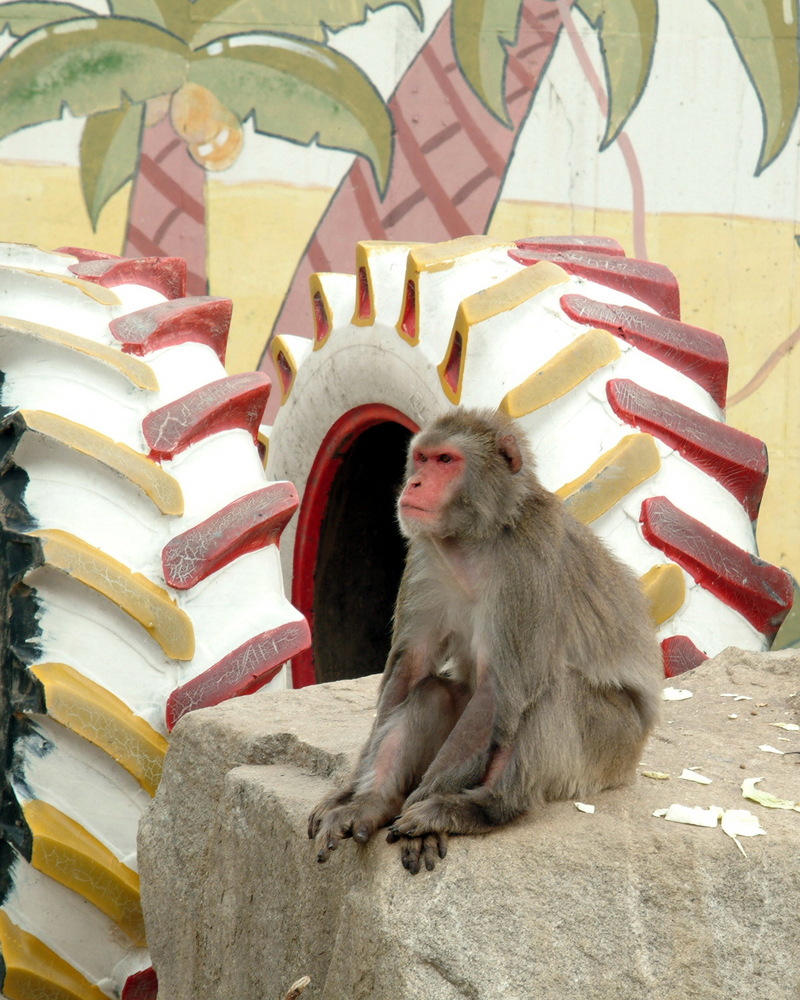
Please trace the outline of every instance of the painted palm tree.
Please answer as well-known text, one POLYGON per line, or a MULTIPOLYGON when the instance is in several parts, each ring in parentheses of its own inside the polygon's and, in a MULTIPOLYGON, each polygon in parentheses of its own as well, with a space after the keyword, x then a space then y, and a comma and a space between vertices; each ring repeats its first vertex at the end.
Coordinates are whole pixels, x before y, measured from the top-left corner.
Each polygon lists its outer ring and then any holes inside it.
POLYGON ((386 187, 392 148, 392 118, 376 89, 357 65, 325 44, 326 28, 334 30, 363 20, 367 11, 396 3, 406 6, 421 23, 419 0, 331 0, 307 4, 268 0, 109 0, 109 14, 101 16, 73 3, 27 0, 0 5, 0 23, 17 39, 0 59, 0 138, 32 125, 61 118, 65 105, 73 115, 86 118, 80 149, 81 183, 93 226, 110 197, 127 181, 134 180, 125 249, 126 255, 178 255, 188 258, 190 294, 205 291, 205 170, 221 170, 233 163, 243 146, 242 122, 250 118, 256 131, 301 143, 353 151, 368 161, 376 191, 386 187))
MULTIPOLYGON (((305 251, 275 326, 275 332, 303 333, 312 329, 306 279, 312 271, 350 271, 353 244, 360 238, 436 241, 487 230, 517 138, 540 84, 562 27, 570 28, 571 9, 580 13, 598 34, 606 81, 593 83, 607 122, 600 149, 619 141, 635 190, 635 161, 623 128, 638 104, 648 80, 657 36, 658 0, 455 0, 404 76, 389 103, 396 127, 396 146, 390 182, 383 195, 357 160, 342 182, 305 251)), ((755 173, 760 173, 778 156, 788 139, 797 110, 800 85, 797 0, 707 0, 722 18, 762 108, 763 138, 755 173)), ((580 59, 588 75, 593 72, 587 58, 580 59)), ((267 351, 261 367, 272 368, 267 351)))

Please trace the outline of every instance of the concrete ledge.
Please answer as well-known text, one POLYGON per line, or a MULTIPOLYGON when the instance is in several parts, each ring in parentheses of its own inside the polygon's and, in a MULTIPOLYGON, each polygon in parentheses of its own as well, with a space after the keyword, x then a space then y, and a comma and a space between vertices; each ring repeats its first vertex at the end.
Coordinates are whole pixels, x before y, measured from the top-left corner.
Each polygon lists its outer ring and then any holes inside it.
POLYGON ((742 779, 763 776, 761 787, 782 798, 798 798, 800 755, 782 756, 758 750, 759 744, 800 751, 800 733, 775 728, 770 722, 800 722, 800 653, 753 654, 732 649, 669 683, 693 691, 692 699, 665 704, 664 723, 648 745, 641 769, 668 772, 670 780, 638 779, 628 788, 596 796, 594 815, 581 814, 572 803, 557 803, 491 835, 452 839, 447 859, 433 872, 411 876, 401 868, 397 848, 378 837, 364 849, 348 841, 325 865, 318 865, 305 831, 308 811, 336 779, 344 778, 372 720, 378 678, 255 695, 188 715, 175 730, 158 795, 140 827, 139 851, 147 934, 160 985, 159 1000, 280 1000, 293 981, 307 973, 309 1000, 561 1000, 573 994, 584 1000, 753 1000, 796 1000, 800 970, 796 905, 800 895, 800 812, 764 808, 741 797, 742 779), (721 830, 687 826, 652 817, 653 810, 675 803, 751 810, 768 834, 740 840, 747 858, 721 830), (677 777, 686 767, 697 767, 714 782, 704 786, 677 777), (720 697, 727 692, 751 697, 750 701, 720 697))

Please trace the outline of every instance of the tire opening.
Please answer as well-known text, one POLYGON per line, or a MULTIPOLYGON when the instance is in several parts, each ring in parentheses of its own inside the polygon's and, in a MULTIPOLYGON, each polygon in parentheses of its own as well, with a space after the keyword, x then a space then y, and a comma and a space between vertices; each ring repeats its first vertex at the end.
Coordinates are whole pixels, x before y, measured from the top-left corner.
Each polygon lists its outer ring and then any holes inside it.
POLYGON ((412 432, 396 422, 381 422, 368 427, 351 443, 333 478, 319 532, 313 596, 313 644, 316 681, 320 683, 377 673, 383 670, 390 645, 393 610, 405 558, 405 544, 395 520, 396 494, 403 480, 407 447, 412 432))

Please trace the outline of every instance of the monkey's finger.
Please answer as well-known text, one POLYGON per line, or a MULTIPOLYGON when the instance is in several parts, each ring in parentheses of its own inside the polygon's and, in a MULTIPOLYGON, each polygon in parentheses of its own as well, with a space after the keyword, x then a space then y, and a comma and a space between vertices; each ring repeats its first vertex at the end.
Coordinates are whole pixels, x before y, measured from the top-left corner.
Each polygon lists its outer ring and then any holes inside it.
POLYGON ((413 837, 422 835, 425 829, 418 829, 417 825, 412 821, 406 820, 401 817, 390 826, 389 833, 392 834, 395 840, 404 837, 413 837))
POLYGON ((445 832, 440 832, 436 835, 438 840, 438 854, 439 858, 443 859, 446 857, 448 848, 448 834, 445 832))
POLYGON ((317 861, 320 863, 327 861, 331 853, 339 848, 339 838, 329 836, 325 838, 317 838, 317 843, 319 847, 317 854, 317 861))

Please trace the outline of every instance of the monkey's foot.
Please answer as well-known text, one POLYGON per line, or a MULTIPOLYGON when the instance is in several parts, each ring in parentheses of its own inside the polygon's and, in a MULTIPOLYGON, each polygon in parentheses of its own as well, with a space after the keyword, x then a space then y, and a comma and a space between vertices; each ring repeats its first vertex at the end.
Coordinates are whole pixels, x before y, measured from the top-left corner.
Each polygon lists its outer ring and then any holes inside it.
POLYGON ((471 834, 485 832, 497 825, 486 809, 491 795, 483 787, 458 793, 442 794, 432 794, 420 801, 404 804, 401 815, 391 824, 390 831, 398 837, 421 837, 428 834, 444 835, 449 834, 471 834))
POLYGON ((420 871, 421 861, 425 866, 426 870, 432 871, 435 867, 437 857, 442 860, 447 854, 447 833, 433 833, 418 837, 407 837, 394 833, 391 828, 387 836, 387 842, 393 843, 401 840, 401 860, 403 867, 412 874, 416 874, 420 871))

